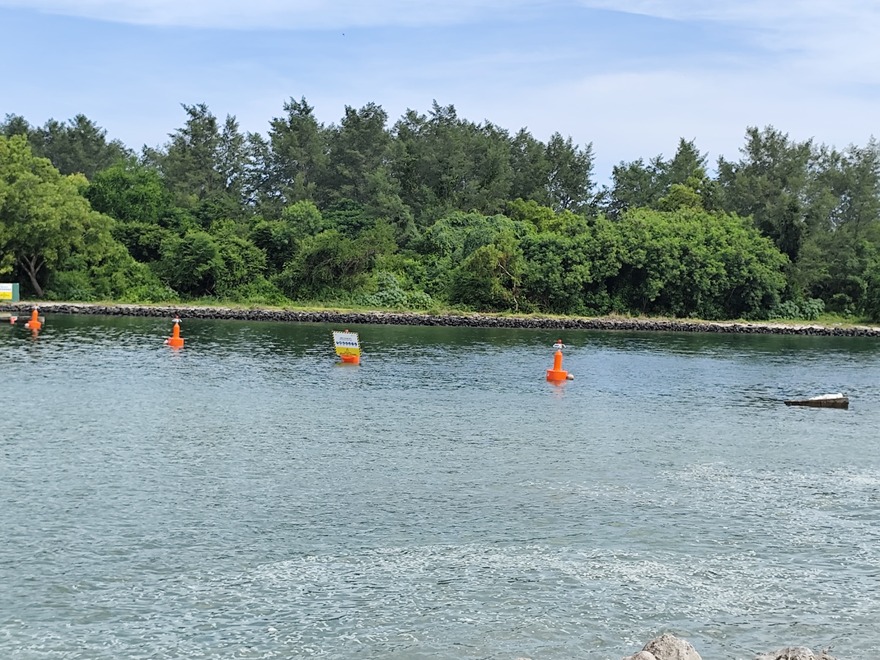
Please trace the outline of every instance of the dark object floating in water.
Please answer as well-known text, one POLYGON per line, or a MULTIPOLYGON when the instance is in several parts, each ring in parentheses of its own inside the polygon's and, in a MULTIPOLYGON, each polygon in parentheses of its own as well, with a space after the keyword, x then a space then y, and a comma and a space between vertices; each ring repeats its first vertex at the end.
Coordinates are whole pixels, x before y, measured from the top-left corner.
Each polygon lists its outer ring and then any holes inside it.
POLYGON ((836 408, 847 409, 849 405, 849 401, 847 396, 841 393, 827 394, 804 399, 790 400, 784 401, 785 405, 790 406, 804 406, 813 407, 836 408))

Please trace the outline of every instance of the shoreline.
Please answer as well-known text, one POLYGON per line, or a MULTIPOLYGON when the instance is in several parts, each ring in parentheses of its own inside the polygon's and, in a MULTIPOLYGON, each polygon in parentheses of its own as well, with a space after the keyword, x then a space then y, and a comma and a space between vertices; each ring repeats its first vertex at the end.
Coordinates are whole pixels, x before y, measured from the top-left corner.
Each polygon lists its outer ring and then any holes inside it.
POLYGON ((215 320, 238 320, 313 323, 335 323, 343 325, 406 325, 521 329, 600 330, 744 334, 856 337, 880 337, 880 326, 833 326, 763 322, 733 322, 605 317, 576 317, 506 316, 486 314, 445 314, 435 315, 417 312, 353 311, 313 311, 259 308, 238 308, 217 306, 72 303, 60 302, 0 302, 0 312, 17 312, 23 315, 37 306, 43 314, 65 314, 183 318, 215 320))

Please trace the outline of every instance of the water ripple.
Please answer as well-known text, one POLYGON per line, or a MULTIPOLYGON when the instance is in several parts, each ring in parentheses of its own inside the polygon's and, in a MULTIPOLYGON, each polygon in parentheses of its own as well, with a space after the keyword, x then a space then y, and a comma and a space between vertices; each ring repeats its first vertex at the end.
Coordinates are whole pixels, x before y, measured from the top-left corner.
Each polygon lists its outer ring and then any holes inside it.
POLYGON ((5 358, 1 400, 12 403, 11 432, 0 438, 0 585, 0 653, 12 658, 573 658, 620 658, 667 629, 689 638, 705 657, 744 658, 791 642, 833 647, 840 657, 872 657, 880 652, 875 616, 880 574, 880 469, 873 432, 880 420, 880 351, 874 343, 811 338, 733 337, 567 332, 566 366, 576 377, 559 388, 543 381, 556 336, 545 331, 358 327, 366 351, 361 368, 334 367, 329 325, 183 322, 186 349, 174 352, 161 343, 171 328, 165 319, 53 318, 37 339, 14 330, 0 335, 5 358), (786 408, 780 402, 791 395, 846 390, 853 401, 849 411, 786 408))

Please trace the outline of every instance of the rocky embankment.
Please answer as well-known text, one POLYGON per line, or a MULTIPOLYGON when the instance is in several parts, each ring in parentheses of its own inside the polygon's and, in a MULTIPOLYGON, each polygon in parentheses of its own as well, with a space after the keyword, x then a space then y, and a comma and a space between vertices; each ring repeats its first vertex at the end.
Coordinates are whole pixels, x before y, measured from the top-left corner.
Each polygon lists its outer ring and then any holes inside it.
MULTIPOLYGON (((309 311, 274 309, 254 309, 175 305, 144 305, 41 302, 38 306, 42 315, 61 314, 77 314, 232 320, 333 323, 343 325, 371 324, 475 327, 529 329, 560 329, 728 333, 857 337, 880 337, 880 327, 860 326, 825 326, 821 325, 677 320, 606 317, 586 318, 569 317, 561 318, 531 316, 525 317, 476 314, 448 314, 436 315, 412 312, 407 313, 374 311, 365 312, 309 311)), ((24 314, 33 308, 33 302, 0 304, 0 311, 24 314)))

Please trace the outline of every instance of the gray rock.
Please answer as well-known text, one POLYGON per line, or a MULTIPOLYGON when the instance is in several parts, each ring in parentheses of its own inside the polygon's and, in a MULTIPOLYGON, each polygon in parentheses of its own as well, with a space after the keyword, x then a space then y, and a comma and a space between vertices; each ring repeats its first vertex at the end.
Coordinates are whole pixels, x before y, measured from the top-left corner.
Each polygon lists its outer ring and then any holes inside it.
POLYGON ((701 656, 687 640, 681 639, 670 633, 664 634, 648 642, 641 652, 622 660, 702 660, 701 656))
POLYGON ((757 656, 755 660, 836 660, 833 656, 829 655, 825 649, 818 655, 814 654, 812 650, 806 647, 799 646, 797 647, 787 647, 768 653, 757 656))

